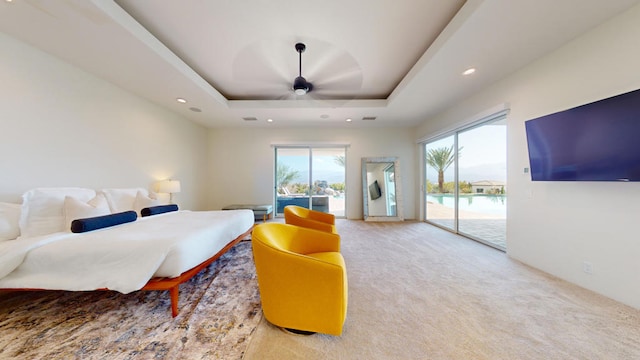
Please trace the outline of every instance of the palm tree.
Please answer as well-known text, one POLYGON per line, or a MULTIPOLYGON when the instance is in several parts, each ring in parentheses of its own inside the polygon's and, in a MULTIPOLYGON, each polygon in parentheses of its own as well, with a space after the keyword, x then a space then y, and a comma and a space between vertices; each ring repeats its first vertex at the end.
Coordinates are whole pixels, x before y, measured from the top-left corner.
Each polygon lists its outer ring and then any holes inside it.
MULTIPOLYGON (((454 162, 455 158, 454 149, 453 145, 450 147, 442 147, 433 149, 429 149, 426 155, 426 161, 428 165, 432 167, 438 171, 438 187, 440 193, 444 193, 444 173, 449 166, 454 162)), ((462 146, 458 150, 458 157, 460 157, 462 146)))
POLYGON ((289 185, 293 180, 299 176, 299 171, 291 168, 287 165, 282 163, 278 163, 276 177, 276 181, 278 188, 285 187, 289 185))
POLYGON ((334 157, 334 162, 339 165, 343 167, 345 167, 345 156, 343 155, 339 155, 334 157))

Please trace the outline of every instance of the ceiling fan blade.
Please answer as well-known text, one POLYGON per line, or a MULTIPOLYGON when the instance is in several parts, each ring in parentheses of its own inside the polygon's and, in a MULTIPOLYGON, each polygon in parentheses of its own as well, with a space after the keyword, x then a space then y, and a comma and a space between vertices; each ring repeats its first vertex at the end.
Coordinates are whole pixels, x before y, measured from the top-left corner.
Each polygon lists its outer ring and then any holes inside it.
POLYGON ((273 54, 272 55, 265 45, 261 43, 257 43, 246 47, 239 52, 234 59, 232 67, 232 75, 234 80, 244 82, 276 82, 289 81, 292 74, 281 65, 284 60, 273 54))
MULTIPOLYGON (((329 45, 330 44, 322 43, 319 56, 314 52, 315 57, 306 62, 310 63, 308 67, 307 78, 313 84, 314 88, 310 93, 315 99, 321 100, 325 99, 330 100, 342 99, 349 100, 356 98, 362 86, 363 78, 362 70, 355 58, 348 52, 329 45)), ((309 57, 313 56, 309 51, 309 57)))
POLYGON ((312 77, 316 77, 320 74, 328 67, 337 62, 344 52, 343 50, 333 47, 327 43, 323 42, 314 42, 309 45, 305 55, 305 60, 303 72, 306 76, 312 77))
POLYGON ((237 85, 234 92, 230 96, 237 99, 277 100, 286 95, 291 91, 291 83, 297 71, 297 66, 297 58, 292 59, 284 55, 285 44, 272 41, 261 40, 250 44, 240 50, 234 58, 232 66, 232 78, 237 85))
POLYGON ((315 90, 319 91, 330 90, 340 90, 350 92, 359 91, 361 88, 363 79, 361 69, 349 69, 347 70, 328 77, 322 78, 314 83, 315 90))
POLYGON ((297 96, 292 92, 288 92, 288 93, 280 95, 278 98, 272 99, 275 100, 296 100, 297 96))
POLYGON ((309 56, 308 64, 303 72, 308 79, 317 81, 331 76, 334 74, 355 69, 362 71, 356 59, 346 51, 333 48, 328 48, 326 53, 321 53, 312 58, 309 56))

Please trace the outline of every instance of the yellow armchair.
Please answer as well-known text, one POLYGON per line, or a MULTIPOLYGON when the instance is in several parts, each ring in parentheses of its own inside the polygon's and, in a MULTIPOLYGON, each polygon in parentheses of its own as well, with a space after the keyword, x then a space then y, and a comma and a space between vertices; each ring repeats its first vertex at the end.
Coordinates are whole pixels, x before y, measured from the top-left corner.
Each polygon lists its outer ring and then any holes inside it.
POLYGON ((280 223, 264 223, 256 226, 252 232, 252 248, 264 316, 269 322, 281 328, 312 333, 316 332, 333 335, 341 335, 347 311, 348 289, 346 269, 344 259, 340 252, 340 239, 338 235, 311 229, 280 223))
POLYGON ((293 205, 289 205, 284 208, 285 223, 298 226, 314 229, 337 234, 337 230, 335 226, 335 216, 332 214, 308 209, 303 207, 293 205))

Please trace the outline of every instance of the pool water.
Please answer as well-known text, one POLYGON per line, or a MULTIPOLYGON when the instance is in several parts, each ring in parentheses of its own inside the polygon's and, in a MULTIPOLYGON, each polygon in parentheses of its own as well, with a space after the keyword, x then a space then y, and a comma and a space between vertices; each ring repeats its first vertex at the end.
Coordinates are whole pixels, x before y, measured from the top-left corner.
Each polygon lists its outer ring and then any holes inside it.
MULTIPOLYGON (((501 215, 506 217, 506 213, 507 199, 506 195, 471 194, 460 194, 459 209, 462 210, 488 214, 501 215)), ((436 203, 447 207, 454 208, 455 199, 453 194, 428 194, 426 200, 429 202, 436 203)))

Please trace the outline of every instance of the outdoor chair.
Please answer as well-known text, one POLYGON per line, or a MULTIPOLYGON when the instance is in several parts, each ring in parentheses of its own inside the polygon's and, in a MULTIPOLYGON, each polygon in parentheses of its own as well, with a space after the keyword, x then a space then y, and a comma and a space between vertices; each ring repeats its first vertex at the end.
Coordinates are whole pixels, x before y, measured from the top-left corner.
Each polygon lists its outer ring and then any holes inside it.
POLYGON ((329 232, 334 234, 338 234, 335 225, 335 217, 333 214, 317 211, 294 205, 289 205, 284 208, 285 223, 298 226, 329 232))

